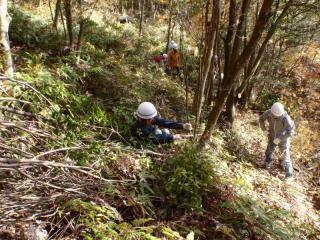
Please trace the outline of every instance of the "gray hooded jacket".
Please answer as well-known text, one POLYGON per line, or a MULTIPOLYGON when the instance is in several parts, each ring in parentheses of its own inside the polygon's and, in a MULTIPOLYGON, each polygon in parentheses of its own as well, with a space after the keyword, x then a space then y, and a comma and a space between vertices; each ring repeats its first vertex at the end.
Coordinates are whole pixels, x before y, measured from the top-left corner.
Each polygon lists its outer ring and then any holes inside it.
POLYGON ((269 125, 269 130, 270 138, 273 139, 279 138, 283 141, 287 140, 287 139, 293 135, 295 126, 293 121, 290 117, 286 111, 281 117, 276 117, 272 114, 271 110, 267 110, 260 116, 259 120, 261 129, 264 131, 266 131, 265 121, 268 121, 269 125))

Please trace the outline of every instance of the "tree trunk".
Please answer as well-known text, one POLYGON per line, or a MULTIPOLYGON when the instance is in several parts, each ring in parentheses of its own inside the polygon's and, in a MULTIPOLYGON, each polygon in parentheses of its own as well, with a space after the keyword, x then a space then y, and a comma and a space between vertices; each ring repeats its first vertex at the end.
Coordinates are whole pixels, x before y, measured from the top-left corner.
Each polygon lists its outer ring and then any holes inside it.
POLYGON ((48 3, 50 12, 51 20, 54 21, 54 18, 52 10, 51 1, 52 0, 49 0, 48 3))
POLYGON ((142 26, 144 15, 144 10, 145 0, 140 0, 140 9, 141 7, 140 12, 140 16, 139 31, 139 36, 143 35, 142 34, 142 26))
POLYGON ((65 23, 63 15, 62 9, 60 6, 59 10, 60 14, 58 15, 60 15, 63 28, 64 32, 64 38, 66 42, 67 40, 67 34, 66 30, 65 23))
POLYGON ((82 46, 83 37, 85 29, 86 20, 83 16, 82 1, 83 0, 78 0, 79 11, 80 15, 79 30, 78 36, 76 49, 77 51, 77 64, 79 64, 81 56, 81 52, 82 46))
POLYGON ((256 56, 252 55, 247 68, 244 79, 236 93, 242 94, 247 87, 248 86, 252 84, 253 84, 252 79, 256 74, 258 70, 257 70, 261 62, 263 54, 264 54, 266 48, 269 41, 274 34, 281 21, 282 21, 289 9, 292 4, 293 0, 291 0, 287 2, 287 3, 284 7, 281 13, 275 20, 271 25, 267 33, 265 38, 260 47, 256 56))
POLYGON ((235 30, 236 22, 237 19, 236 16, 237 5, 236 0, 230 0, 229 11, 229 22, 226 39, 225 40, 225 52, 224 71, 224 79, 226 79, 228 77, 229 67, 231 61, 232 47, 232 42, 235 30))
POLYGON ((204 98, 204 92, 206 84, 208 80, 208 78, 210 67, 213 61, 212 62, 213 51, 215 43, 216 34, 219 23, 219 11, 220 1, 218 0, 212 4, 212 11, 210 28, 208 31, 208 35, 206 39, 206 42, 203 56, 202 67, 202 74, 200 75, 201 79, 199 82, 200 85, 198 89, 199 89, 197 96, 195 96, 195 100, 193 101, 197 101, 197 110, 195 128, 195 133, 200 119, 204 98))
POLYGON ((73 26, 72 17, 72 13, 71 6, 72 8, 71 1, 72 0, 65 0, 64 4, 65 8, 66 23, 68 32, 69 42, 69 46, 72 50, 73 46, 73 26))
MULTIPOLYGON (((239 23, 237 29, 235 33, 234 40, 231 57, 229 65, 230 67, 234 65, 234 62, 237 58, 239 54, 241 48, 243 36, 245 35, 245 29, 248 13, 249 12, 250 0, 243 0, 241 9, 241 13, 239 19, 239 23)), ((236 100, 235 96, 236 92, 236 86, 233 86, 226 105, 227 120, 230 124, 231 129, 232 127, 235 119, 236 111, 235 100, 236 100)))
POLYGON ((83 38, 85 27, 85 19, 81 19, 79 25, 79 32, 77 42, 76 50, 79 51, 81 50, 83 38))
POLYGON ((152 19, 155 20, 155 5, 153 1, 154 0, 150 0, 150 9, 149 16, 150 18, 152 15, 152 19))
POLYGON ((232 128, 233 128, 233 126, 236 114, 236 103, 235 88, 236 88, 235 84, 234 84, 229 94, 226 104, 226 119, 229 124, 229 127, 232 128))
POLYGON ((168 25, 167 38, 166 51, 167 53, 169 49, 169 45, 171 32, 172 14, 172 0, 170 0, 169 5, 169 16, 168 25))
POLYGON ((120 15, 121 14, 123 14, 123 0, 119 0, 118 3, 118 7, 120 15))
POLYGON ((209 141, 213 130, 222 111, 231 90, 237 78, 239 73, 243 68, 247 62, 251 55, 255 49, 261 37, 263 32, 268 24, 271 13, 272 3, 273 5, 274 0, 264 0, 262 6, 260 10, 259 16, 255 25, 250 39, 247 45, 244 49, 239 57, 237 58, 225 79, 223 88, 220 95, 217 100, 214 106, 209 115, 208 121, 206 125, 205 129, 202 135, 198 146, 200 149, 204 148, 205 144, 209 141))
POLYGON ((253 83, 249 83, 251 84, 247 85, 242 94, 241 103, 241 104, 243 107, 247 107, 247 106, 251 99, 254 85, 253 83))
POLYGON ((61 4, 61 0, 57 0, 55 9, 55 13, 53 22, 53 26, 57 31, 58 27, 58 23, 60 10, 61 4))
POLYGON ((2 53, 4 75, 10 78, 14 76, 13 64, 10 46, 8 31, 9 31, 9 27, 11 19, 7 11, 7 0, 0 0, 0 26, 1 30, 0 35, 0 45, 2 53))

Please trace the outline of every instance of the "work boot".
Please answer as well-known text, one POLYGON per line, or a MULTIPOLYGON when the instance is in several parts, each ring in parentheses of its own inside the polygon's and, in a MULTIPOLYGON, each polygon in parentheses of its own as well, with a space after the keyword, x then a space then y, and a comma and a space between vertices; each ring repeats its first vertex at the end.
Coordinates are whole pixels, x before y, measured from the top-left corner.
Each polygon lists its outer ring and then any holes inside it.
POLYGON ((287 164, 285 167, 286 177, 285 175, 285 180, 287 181, 291 181, 293 177, 293 173, 292 175, 293 171, 292 166, 291 164, 287 164))
POLYGON ((291 182, 293 179, 293 177, 291 173, 287 173, 285 177, 285 181, 287 182, 291 182))
POLYGON ((268 171, 271 167, 271 162, 266 161, 265 166, 265 167, 268 171))

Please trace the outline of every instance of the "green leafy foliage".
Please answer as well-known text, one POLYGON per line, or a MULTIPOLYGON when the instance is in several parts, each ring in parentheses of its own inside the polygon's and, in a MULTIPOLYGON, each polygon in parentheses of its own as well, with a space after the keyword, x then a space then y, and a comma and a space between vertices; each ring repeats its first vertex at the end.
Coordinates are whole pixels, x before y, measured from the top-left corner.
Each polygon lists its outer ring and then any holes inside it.
POLYGON ((112 110, 112 122, 111 122, 114 129, 118 131, 121 135, 128 139, 128 138, 130 135, 130 130, 134 120, 133 113, 136 110, 132 107, 134 106, 123 106, 119 105, 121 106, 115 106, 112 110))
POLYGON ((133 220, 132 223, 124 222, 118 219, 117 218, 117 213, 114 212, 114 210, 107 206, 103 206, 90 202, 84 201, 80 199, 73 199, 65 203, 62 209, 62 213, 69 213, 77 215, 78 222, 84 226, 84 230, 81 235, 87 240, 100 239, 114 239, 118 240, 125 239, 132 240, 136 239, 147 240, 159 240, 160 238, 154 236, 154 231, 156 227, 148 223, 154 219, 150 218, 142 218, 133 220))
POLYGON ((97 48, 104 49, 107 51, 112 50, 110 49, 116 50, 130 46, 130 39, 137 37, 136 29, 131 25, 123 25, 116 23, 112 23, 109 25, 99 25, 93 21, 89 20, 86 24, 87 31, 86 31, 84 36, 85 40, 91 43, 97 47, 97 48))
POLYGON ((195 146, 188 144, 181 149, 181 153, 169 160, 163 170, 165 171, 162 178, 166 200, 170 206, 188 209, 201 210, 203 197, 205 196, 206 192, 213 180, 215 173, 214 175, 213 157, 206 153, 200 153, 195 146))
POLYGON ((258 98, 254 104, 257 108, 263 111, 264 111, 272 106, 272 104, 280 100, 280 96, 277 94, 273 92, 268 90, 269 89, 263 89, 260 94, 258 98))
POLYGON ((61 49, 64 43, 62 32, 58 31, 58 32, 53 31, 51 26, 47 24, 40 18, 33 15, 27 13, 17 8, 10 8, 9 12, 12 18, 10 25, 10 39, 16 43, 22 44, 31 47, 35 47, 45 49, 61 49))

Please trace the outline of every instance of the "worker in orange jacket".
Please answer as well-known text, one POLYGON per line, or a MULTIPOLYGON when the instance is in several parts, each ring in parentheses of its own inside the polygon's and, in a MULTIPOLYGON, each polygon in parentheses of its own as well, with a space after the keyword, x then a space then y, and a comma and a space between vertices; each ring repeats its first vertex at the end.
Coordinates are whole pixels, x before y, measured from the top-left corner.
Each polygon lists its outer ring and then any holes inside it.
POLYGON ((176 74, 180 75, 181 59, 180 52, 178 51, 178 47, 176 43, 175 42, 172 46, 172 50, 169 51, 168 56, 168 68, 171 73, 175 73, 173 72, 176 71, 176 74))

